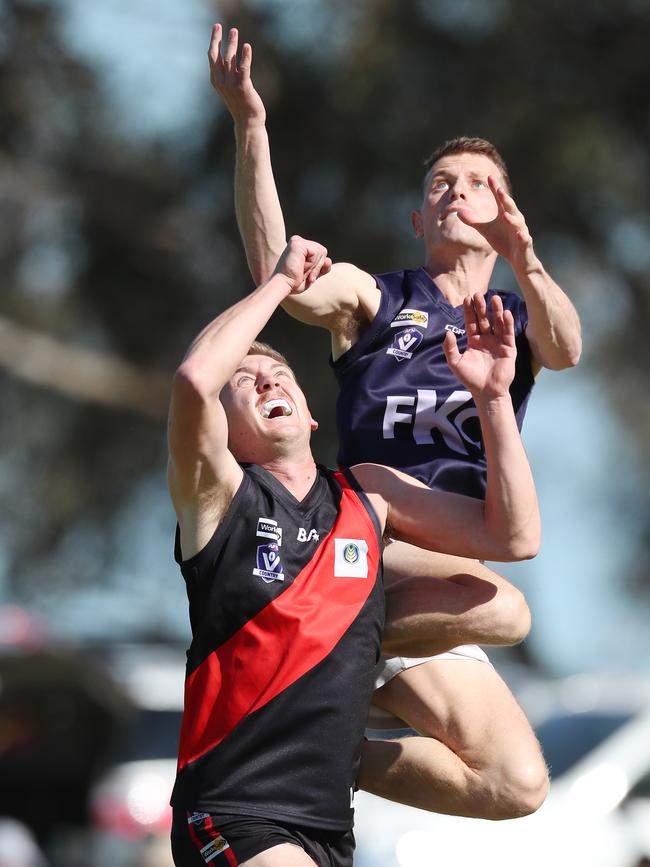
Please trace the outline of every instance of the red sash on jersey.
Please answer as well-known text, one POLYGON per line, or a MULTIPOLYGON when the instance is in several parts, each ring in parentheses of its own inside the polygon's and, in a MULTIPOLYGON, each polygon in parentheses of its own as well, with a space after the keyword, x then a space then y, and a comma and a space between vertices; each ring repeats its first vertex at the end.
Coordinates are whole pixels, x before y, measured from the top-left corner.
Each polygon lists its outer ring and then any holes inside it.
POLYGON ((185 686, 185 710, 181 729, 178 766, 180 770, 216 746, 246 717, 265 705, 327 657, 357 617, 374 587, 381 558, 380 542, 375 524, 365 505, 341 473, 334 474, 342 489, 338 518, 310 560, 284 591, 210 655, 188 676, 185 686), (367 541, 368 578, 334 578, 335 545, 336 537, 367 541))

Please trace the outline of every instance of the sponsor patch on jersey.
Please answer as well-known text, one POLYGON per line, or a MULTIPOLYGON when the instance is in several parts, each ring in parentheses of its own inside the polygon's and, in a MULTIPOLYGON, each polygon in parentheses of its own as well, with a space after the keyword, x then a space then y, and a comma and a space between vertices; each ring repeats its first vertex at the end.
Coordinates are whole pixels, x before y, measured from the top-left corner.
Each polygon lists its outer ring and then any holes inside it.
POLYGON ((259 517, 257 527, 257 537, 269 538, 275 541, 278 545, 282 545, 282 528, 278 526, 275 520, 263 517, 259 517))
POLYGON ((299 527, 297 535, 297 541, 301 542, 305 542, 318 541, 320 537, 318 533, 315 529, 310 529, 308 533, 304 527, 299 527))
POLYGON ((451 324, 445 324, 445 331, 449 331, 453 332, 456 336, 462 336, 466 334, 466 330, 451 324))
POLYGON ((394 356, 398 362, 405 360, 411 359, 415 351, 422 341, 424 335, 419 329, 413 327, 406 328, 396 333, 392 344, 387 350, 387 354, 394 356))
POLYGON ((368 546, 366 541, 362 539, 335 538, 335 552, 334 577, 368 578, 368 567, 367 558, 368 546))
POLYGON ((210 814, 202 812, 194 812, 188 815, 187 820, 188 824, 197 824, 202 822, 206 819, 209 818, 210 814))
POLYGON ((397 315, 390 325, 390 327, 401 327, 407 325, 416 325, 423 328, 427 328, 428 324, 428 312, 414 309, 404 309, 397 314, 397 315))
POLYGON ((204 861, 207 863, 211 861, 224 851, 230 847, 227 841, 218 833, 213 839, 200 850, 200 853, 204 861))
POLYGON ((253 570, 253 575, 260 577, 267 583, 277 580, 283 581, 284 577, 278 545, 274 543, 257 546, 256 562, 256 566, 253 570))

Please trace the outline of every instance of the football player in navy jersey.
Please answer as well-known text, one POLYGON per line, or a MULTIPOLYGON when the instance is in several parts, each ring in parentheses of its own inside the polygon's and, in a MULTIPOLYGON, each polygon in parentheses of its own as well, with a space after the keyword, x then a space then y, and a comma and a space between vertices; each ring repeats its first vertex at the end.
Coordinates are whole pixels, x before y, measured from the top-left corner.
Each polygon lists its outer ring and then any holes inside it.
MULTIPOLYGON (((489 304, 496 295, 513 315, 518 355, 511 395, 520 424, 539 368, 561 369, 577 364, 581 349, 580 324, 573 305, 536 256, 525 220, 512 198, 506 167, 493 145, 481 139, 459 138, 442 146, 428 161, 421 205, 413 214, 413 230, 425 247, 423 268, 373 276, 350 264, 338 263, 308 291, 286 301, 283 308, 301 321, 330 330, 333 368, 341 387, 337 410, 341 462, 374 461, 404 470, 430 486, 482 499, 486 481, 484 444, 477 429, 474 401, 444 362, 443 339, 451 330, 463 347, 467 339, 462 314, 464 299, 478 292, 489 304), (498 254, 510 263, 523 296, 493 292, 488 285, 498 254)), ((530 615, 523 594, 479 561, 420 550, 397 542, 387 548, 384 557, 387 610, 384 652, 408 654, 388 659, 378 679, 373 706, 391 728, 403 720, 419 732, 421 775, 415 788, 391 770, 392 751, 387 741, 375 740, 365 745, 359 785, 370 792, 428 809, 487 818, 515 817, 535 811, 547 794, 548 774, 536 737, 513 696, 478 645, 505 645, 520 642, 530 630, 530 615)), ((285 243, 286 232, 271 167, 265 107, 251 80, 252 48, 245 43, 238 61, 238 32, 233 28, 224 41, 221 25, 214 26, 209 52, 211 80, 234 118, 237 151, 235 191, 237 216, 255 282, 267 278, 285 243)))
MULTIPOLYGON (((382 540, 385 530, 411 544, 475 557, 520 558, 536 555, 541 525, 534 486, 508 393, 516 354, 512 315, 495 299, 490 322, 482 295, 463 304, 469 345, 462 354, 452 333, 444 340, 448 363, 473 396, 479 414, 490 472, 485 501, 434 490, 394 469, 367 463, 334 473, 315 464, 309 443, 314 423, 302 391, 284 357, 255 339, 276 308, 289 297, 300 294, 332 266, 324 246, 293 236, 270 279, 212 321, 192 343, 173 380, 169 422, 169 488, 178 519, 176 556, 187 585, 192 629, 173 808, 172 848, 177 867, 214 863, 215 867, 301 867, 350 867, 354 847, 351 804, 383 627, 382 540)), ((388 772, 407 781, 418 774, 418 737, 398 747, 388 772)))

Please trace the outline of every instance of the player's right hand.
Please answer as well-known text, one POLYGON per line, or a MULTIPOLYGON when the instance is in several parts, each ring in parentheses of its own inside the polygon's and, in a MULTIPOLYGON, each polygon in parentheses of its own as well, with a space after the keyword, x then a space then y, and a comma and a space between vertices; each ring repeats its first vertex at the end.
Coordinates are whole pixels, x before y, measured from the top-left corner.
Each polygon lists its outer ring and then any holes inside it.
POLYGON ((294 235, 290 239, 273 273, 284 276, 290 284, 291 294, 298 294, 309 288, 317 278, 329 272, 331 268, 332 263, 325 247, 317 242, 301 238, 300 236, 294 235))
POLYGON ((264 105, 251 80, 252 46, 248 43, 243 43, 239 65, 237 64, 238 32, 236 28, 231 28, 222 52, 223 31, 220 23, 213 26, 208 55, 210 67, 210 79, 213 86, 221 96, 236 124, 265 124, 266 112, 264 105))

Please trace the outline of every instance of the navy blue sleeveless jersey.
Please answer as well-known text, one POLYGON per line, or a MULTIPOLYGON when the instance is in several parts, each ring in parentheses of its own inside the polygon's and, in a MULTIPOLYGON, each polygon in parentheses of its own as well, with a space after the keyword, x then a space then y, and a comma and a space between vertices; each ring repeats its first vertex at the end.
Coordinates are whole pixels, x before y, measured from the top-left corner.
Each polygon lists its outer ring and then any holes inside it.
POLYGON ((352 797, 384 622, 384 599, 381 575, 381 531, 374 510, 349 474, 332 472, 320 467, 314 487, 300 503, 269 473, 256 465, 244 465, 244 479, 225 517, 204 550, 183 562, 177 531, 175 555, 185 579, 189 601, 192 641, 188 656, 177 778, 171 802, 177 809, 263 817, 303 826, 346 831, 353 823, 352 797))
MULTIPOLYGON (((377 316, 352 347, 332 365, 340 387, 337 403, 337 423, 340 448, 338 457, 340 464, 348 466, 363 462, 375 462, 403 470, 433 488, 483 498, 486 484, 486 463, 477 411, 470 394, 449 369, 443 351, 444 332, 450 329, 456 334, 460 351, 466 348, 463 308, 450 305, 424 268, 374 275, 382 294, 377 316)), ((517 352, 516 373, 510 390, 520 429, 534 379, 529 346, 525 336, 527 313, 524 301, 515 293, 498 293, 514 318, 517 352)), ((488 305, 494 292, 490 290, 486 297, 488 305)))

